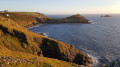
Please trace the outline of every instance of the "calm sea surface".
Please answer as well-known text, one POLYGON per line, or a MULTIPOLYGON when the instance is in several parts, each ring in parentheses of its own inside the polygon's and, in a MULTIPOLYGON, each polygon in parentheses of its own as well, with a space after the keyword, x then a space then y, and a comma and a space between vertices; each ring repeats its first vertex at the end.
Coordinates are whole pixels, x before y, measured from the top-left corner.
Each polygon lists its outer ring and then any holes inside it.
MULTIPOLYGON (((95 64, 100 63, 104 63, 108 64, 109 63, 113 60, 119 57, 120 57, 120 13, 119 15, 115 14, 117 15, 110 15, 113 17, 99 17, 102 15, 82 15, 84 16, 92 21, 92 24, 49 24, 41 25, 37 27, 29 28, 29 30, 30 30, 37 33, 40 32, 46 33, 48 36, 49 37, 66 43, 71 44, 72 44, 77 48, 86 53, 94 58, 95 62, 95 64)), ((58 18, 63 18, 71 15, 48 15, 49 17, 58 18)))

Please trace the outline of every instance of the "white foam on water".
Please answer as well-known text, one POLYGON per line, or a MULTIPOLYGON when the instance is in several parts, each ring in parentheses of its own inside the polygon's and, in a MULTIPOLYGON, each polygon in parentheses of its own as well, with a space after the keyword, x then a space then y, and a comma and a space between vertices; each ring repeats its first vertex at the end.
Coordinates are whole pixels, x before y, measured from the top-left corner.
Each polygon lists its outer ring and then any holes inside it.
POLYGON ((36 32, 39 33, 43 33, 43 36, 47 37, 50 36, 46 33, 40 32, 36 32))
POLYGON ((88 21, 92 23, 90 24, 95 24, 97 23, 92 20, 88 21))
POLYGON ((87 54, 88 56, 92 58, 93 62, 93 63, 92 67, 95 67, 99 65, 100 64, 98 60, 99 58, 93 56, 89 54, 87 54))
POLYGON ((50 36, 46 33, 42 33, 46 36, 44 37, 46 37, 50 36))

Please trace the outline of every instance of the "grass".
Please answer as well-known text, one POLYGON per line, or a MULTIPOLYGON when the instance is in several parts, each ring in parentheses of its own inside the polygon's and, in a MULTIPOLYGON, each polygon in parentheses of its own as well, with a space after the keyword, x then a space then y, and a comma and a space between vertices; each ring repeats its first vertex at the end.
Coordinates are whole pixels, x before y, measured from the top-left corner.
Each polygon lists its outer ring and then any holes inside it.
POLYGON ((15 52, 10 50, 5 47, 0 45, 0 56, 13 57, 21 58, 27 60, 31 62, 31 64, 19 63, 5 64, 7 63, 2 64, 3 67, 30 67, 28 66, 33 67, 78 67, 78 65, 73 63, 70 63, 63 61, 55 59, 48 58, 44 57, 40 57, 35 55, 25 53, 19 52, 15 52), (33 60, 33 58, 34 58, 37 57, 37 59, 33 60))
POLYGON ((24 26, 30 25, 38 23, 35 17, 36 16, 26 14, 24 13, 0 13, 0 17, 1 16, 6 18, 6 14, 9 14, 9 19, 11 19, 21 25, 24 26))
POLYGON ((36 12, 13 12, 11 13, 16 13, 28 15, 36 17, 37 17, 41 16, 36 12))

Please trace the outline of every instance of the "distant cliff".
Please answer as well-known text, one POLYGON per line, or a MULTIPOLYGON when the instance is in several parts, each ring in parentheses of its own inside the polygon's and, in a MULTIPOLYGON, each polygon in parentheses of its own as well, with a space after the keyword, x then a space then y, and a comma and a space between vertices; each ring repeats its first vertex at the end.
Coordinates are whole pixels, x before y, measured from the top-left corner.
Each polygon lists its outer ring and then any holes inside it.
MULTIPOLYGON (((69 44, 66 44, 62 42, 46 37, 42 36, 39 34, 32 32, 28 30, 24 27, 23 27, 25 22, 25 25, 27 25, 26 21, 30 22, 32 18, 32 22, 34 20, 32 16, 31 15, 31 19, 24 15, 25 16, 17 14, 9 13, 9 14, 11 17, 11 19, 0 17, 0 56, 10 56, 15 57, 18 56, 24 59, 26 58, 23 57, 24 55, 29 57, 32 55, 37 56, 35 57, 43 56, 40 58, 43 59, 45 58, 41 58, 43 57, 56 58, 54 59, 59 59, 58 61, 58 63, 55 63, 54 60, 52 61, 50 59, 46 61, 44 60, 44 62, 40 61, 38 62, 41 63, 45 63, 49 64, 48 66, 52 67, 52 63, 49 63, 52 62, 56 65, 60 64, 59 60, 63 60, 69 62, 75 63, 77 64, 86 66, 91 67, 92 62, 92 58, 89 57, 89 56, 77 49, 73 46, 69 44), (23 21, 21 20, 25 21, 23 22, 20 23, 20 22, 20 20, 23 21), (20 16, 20 18, 19 19, 16 17, 20 16), (21 55, 19 56, 20 53, 22 53, 22 57, 21 55), (28 55, 25 54, 26 52, 28 55), (4 50, 2 49, 3 47, 4 49, 4 50), (30 54, 30 56, 28 56, 29 54, 30 54), (24 17, 25 17, 27 18, 23 18, 24 17), (10 53, 13 52, 12 54, 10 53), (49 61, 50 61, 51 62, 47 62, 49 61), (26 19, 24 20, 22 19, 26 19), (18 20, 19 22, 17 22, 18 20), (15 55, 16 52, 16 56, 15 55), (14 20, 11 20, 12 19, 14 20)), ((36 63, 34 62, 39 63, 36 61, 34 61, 29 58, 26 60, 31 63, 36 63)), ((72 64, 67 66, 72 67, 73 64, 72 64)), ((59 66, 55 66, 53 65, 53 67, 61 67, 59 66)), ((64 62, 63 62, 60 63, 63 63, 63 67, 64 65, 65 67, 64 62)), ((38 23, 35 21, 34 21, 34 23, 38 23)), ((7 61, 4 62, 7 63, 7 61)), ((73 66, 75 67, 77 65, 73 66)), ((66 62, 65 64, 67 64, 66 62)))

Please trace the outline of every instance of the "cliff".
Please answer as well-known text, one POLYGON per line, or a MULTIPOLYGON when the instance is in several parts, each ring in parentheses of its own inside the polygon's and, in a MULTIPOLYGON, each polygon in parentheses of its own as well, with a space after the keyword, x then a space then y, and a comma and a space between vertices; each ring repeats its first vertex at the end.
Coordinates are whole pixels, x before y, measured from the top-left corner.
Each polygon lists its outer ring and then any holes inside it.
MULTIPOLYGON (((64 63, 67 64, 67 62, 71 62, 73 63, 68 63, 69 65, 69 67, 71 66, 71 67, 75 65, 71 65, 69 64, 75 63, 80 65, 84 65, 90 67, 92 63, 92 59, 87 55, 79 50, 73 47, 72 45, 66 44, 62 42, 46 37, 42 36, 39 34, 32 32, 28 30, 24 27, 23 28, 24 24, 23 22, 22 24, 14 20, 8 19, 1 17, 0 18, 0 48, 1 52, 0 50, 0 55, 5 56, 5 57, 8 56, 16 57, 18 55, 22 53, 24 56, 24 54, 28 57, 32 56, 31 55, 35 57, 41 57, 41 56, 45 58, 40 58, 43 59, 47 59, 46 57, 51 58, 55 58, 53 59, 52 59, 45 61, 46 63, 52 66, 53 65, 53 67, 60 67, 58 66, 54 66, 54 64, 50 63, 51 62, 55 63, 57 65, 61 64, 59 63, 64 63), (53 61, 57 59, 60 59, 56 61, 58 61, 58 63, 56 63, 53 61), (62 62, 59 60, 68 61, 66 62, 62 62), (13 52, 14 53, 9 53, 9 52, 13 52), (12 55, 16 54, 16 56, 15 56, 12 55), (4 47, 5 51, 3 49, 4 47), (46 61, 51 61, 49 62, 48 62, 46 61), (28 56, 29 55, 31 56, 28 56)), ((42 61, 38 60, 40 61, 36 62, 37 63, 40 65, 39 62, 42 63, 42 61)), ((20 57, 21 55, 17 57, 22 58, 24 59, 24 57, 20 57)), ((33 62, 33 63, 35 62, 31 60, 30 63, 33 62)), ((26 61, 30 60, 30 58, 26 58, 29 59, 26 61)), ((64 64, 62 65, 65 66, 64 64)), ((27 24, 26 22, 25 24, 27 24)), ((1 63, 3 63, 2 61, 1 63)))

